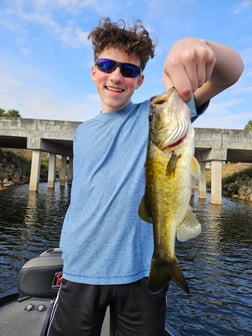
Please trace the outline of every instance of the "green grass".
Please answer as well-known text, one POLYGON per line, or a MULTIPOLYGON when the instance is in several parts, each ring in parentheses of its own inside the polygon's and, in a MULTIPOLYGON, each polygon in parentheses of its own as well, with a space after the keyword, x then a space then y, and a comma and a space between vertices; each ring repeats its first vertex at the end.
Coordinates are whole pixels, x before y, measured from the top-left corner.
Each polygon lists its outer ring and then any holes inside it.
POLYGON ((249 177, 252 178, 252 167, 250 167, 235 173, 229 176, 223 178, 222 181, 222 182, 224 185, 227 184, 234 182, 238 179, 237 178, 249 177))

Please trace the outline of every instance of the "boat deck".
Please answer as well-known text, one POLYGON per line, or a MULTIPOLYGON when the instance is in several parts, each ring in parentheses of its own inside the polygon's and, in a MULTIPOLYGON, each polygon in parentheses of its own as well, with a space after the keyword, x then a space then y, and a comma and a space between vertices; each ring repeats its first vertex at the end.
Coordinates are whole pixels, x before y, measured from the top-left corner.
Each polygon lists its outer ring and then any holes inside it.
MULTIPOLYGON (((53 304, 53 300, 48 299, 28 298, 22 301, 17 301, 19 295, 13 294, 1 299, 0 304, 0 324, 1 336, 18 336, 22 335, 29 336, 41 336, 45 335, 45 327, 49 317, 53 304)), ((102 329, 101 336, 109 336, 109 309, 106 314, 102 329)), ((166 331, 166 336, 180 336, 172 327, 168 327, 166 331)))
POLYGON ((0 306, 0 328, 2 336, 18 336, 22 335, 31 336, 40 336, 43 328, 44 322, 46 320, 48 312, 52 305, 51 301, 47 300, 37 300, 31 299, 20 302, 16 301, 13 295, 13 300, 7 302, 3 305, 0 306), (25 309, 30 305, 33 309, 29 311, 25 309), (44 311, 38 311, 39 307, 44 307, 44 311))
MULTIPOLYGON (((53 305, 53 301, 46 299, 39 299, 41 300, 31 298, 27 300, 21 302, 17 302, 16 297, 13 296, 13 300, 5 303, 4 305, 0 306, 0 317, 1 315, 0 324, 1 336, 18 336, 22 335, 29 336, 41 336, 42 331, 45 324, 45 320, 47 320, 53 305), (27 311, 27 307, 32 309, 27 311)), ((109 336, 109 320, 108 315, 104 321, 101 336, 109 336)))

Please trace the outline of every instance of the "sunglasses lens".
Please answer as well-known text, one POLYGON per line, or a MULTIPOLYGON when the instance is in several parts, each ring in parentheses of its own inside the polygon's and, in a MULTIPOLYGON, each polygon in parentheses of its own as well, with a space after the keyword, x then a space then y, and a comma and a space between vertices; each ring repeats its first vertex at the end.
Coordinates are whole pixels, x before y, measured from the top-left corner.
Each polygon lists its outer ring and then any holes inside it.
POLYGON ((141 71, 139 67, 132 64, 129 64, 125 63, 121 65, 121 72, 124 77, 134 78, 138 76, 139 75, 141 71))
POLYGON ((141 72, 141 68, 133 64, 127 63, 122 63, 118 62, 108 59, 101 59, 103 58, 96 60, 96 63, 95 63, 99 70, 106 73, 112 73, 119 65, 121 73, 125 77, 132 78, 136 78, 141 72))
POLYGON ((96 62, 96 64, 99 69, 100 70, 106 73, 111 73, 115 68, 117 64, 115 61, 107 59, 98 59, 96 62))

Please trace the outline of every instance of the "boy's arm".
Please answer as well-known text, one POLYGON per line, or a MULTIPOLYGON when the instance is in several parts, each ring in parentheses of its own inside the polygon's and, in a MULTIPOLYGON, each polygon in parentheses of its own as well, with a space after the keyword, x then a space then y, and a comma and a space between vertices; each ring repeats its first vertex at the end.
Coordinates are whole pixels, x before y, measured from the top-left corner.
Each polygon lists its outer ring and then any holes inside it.
POLYGON ((187 102, 191 100, 193 93, 197 107, 201 106, 211 98, 233 84, 239 79, 244 67, 241 57, 236 51, 224 45, 215 42, 191 37, 187 37, 180 40, 175 43, 168 54, 165 61, 163 79, 166 89, 172 86, 175 86, 183 100, 187 102))

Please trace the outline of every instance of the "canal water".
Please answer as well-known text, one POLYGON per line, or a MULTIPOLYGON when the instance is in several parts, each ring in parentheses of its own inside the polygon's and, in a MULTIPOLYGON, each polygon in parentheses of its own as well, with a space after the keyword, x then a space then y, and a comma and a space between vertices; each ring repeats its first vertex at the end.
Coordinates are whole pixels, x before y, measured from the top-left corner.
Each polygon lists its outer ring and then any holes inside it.
MULTIPOLYGON (((224 197, 222 205, 211 205, 208 194, 206 200, 199 200, 196 193, 192 201, 192 205, 197 217, 202 225, 202 234, 194 240, 186 243, 177 243, 176 248, 177 257, 189 284, 190 294, 186 294, 171 282, 167 297, 167 320, 182 336, 207 335, 225 336, 227 335, 252 336, 252 205, 229 199, 224 197)), ((48 189, 46 183, 39 185, 39 193, 29 193, 27 185, 15 187, 0 192, 0 294, 15 287, 19 270, 22 265, 32 257, 51 247, 57 247, 62 223, 70 198, 70 187, 60 187, 57 183, 54 190, 48 189)))

